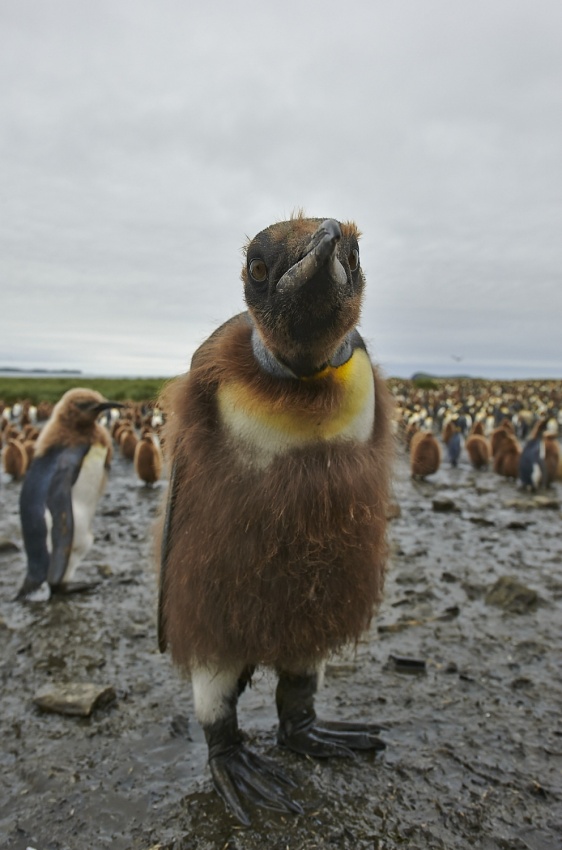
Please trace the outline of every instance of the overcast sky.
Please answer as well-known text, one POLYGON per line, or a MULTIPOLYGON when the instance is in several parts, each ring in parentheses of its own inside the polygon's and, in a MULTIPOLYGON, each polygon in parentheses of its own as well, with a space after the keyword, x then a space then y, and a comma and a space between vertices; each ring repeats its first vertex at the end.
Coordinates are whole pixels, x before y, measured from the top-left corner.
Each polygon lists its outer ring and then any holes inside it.
POLYGON ((441 374, 460 372, 488 377, 562 377, 562 2, 558 0, 362 0, 358 2, 199 0, 0 0, 0 366, 74 368, 93 374, 170 375, 186 370, 195 347, 220 323, 243 308, 240 274, 245 239, 301 207, 312 216, 355 220, 364 234, 359 247, 368 288, 360 330, 387 375, 409 376, 418 369, 441 374))

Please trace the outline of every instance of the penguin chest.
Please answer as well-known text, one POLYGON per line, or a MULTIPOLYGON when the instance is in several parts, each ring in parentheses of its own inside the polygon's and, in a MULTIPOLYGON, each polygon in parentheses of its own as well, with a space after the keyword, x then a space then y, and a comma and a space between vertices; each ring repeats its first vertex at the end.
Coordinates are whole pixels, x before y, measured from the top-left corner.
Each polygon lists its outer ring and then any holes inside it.
POLYGON ((101 445, 97 444, 91 446, 82 463, 79 474, 72 488, 71 494, 74 529, 71 553, 64 580, 69 580, 79 562, 90 548, 93 542, 93 535, 91 529, 93 519, 97 504, 104 490, 107 479, 107 472, 105 465, 108 449, 101 445))
POLYGON ((218 405, 221 422, 236 447, 239 457, 245 464, 264 469, 278 456, 297 448, 338 440, 366 442, 372 434, 375 412, 375 395, 372 365, 365 351, 358 348, 346 363, 338 367, 329 367, 317 377, 302 380, 315 381, 334 381, 337 385, 336 404, 331 399, 323 407, 317 400, 308 407, 300 398, 293 399, 290 393, 285 393, 282 403, 271 398, 265 391, 251 387, 241 381, 229 381, 218 388, 218 405))

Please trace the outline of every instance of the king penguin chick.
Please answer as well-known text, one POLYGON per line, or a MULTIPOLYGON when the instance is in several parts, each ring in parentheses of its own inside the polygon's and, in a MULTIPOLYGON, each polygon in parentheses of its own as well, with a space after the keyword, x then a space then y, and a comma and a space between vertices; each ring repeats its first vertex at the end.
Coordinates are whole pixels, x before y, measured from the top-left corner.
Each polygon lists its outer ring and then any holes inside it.
POLYGON ((274 810, 303 813, 287 788, 292 784, 276 766, 247 747, 237 725, 237 700, 258 664, 273 668, 277 675, 278 744, 301 754, 317 757, 350 756, 353 750, 381 749, 378 725, 318 722, 313 706, 326 657, 346 643, 359 640, 381 598, 387 550, 386 521, 392 453, 392 404, 386 386, 372 364, 357 328, 364 287, 355 224, 299 217, 267 227, 248 244, 242 276, 248 310, 227 321, 194 353, 190 372, 167 387, 162 406, 166 412, 165 443, 172 470, 163 532, 159 609, 159 645, 162 652, 169 644, 174 662, 191 673, 196 715, 206 735, 211 773, 215 788, 242 825, 250 823, 243 799, 274 810))
POLYGON ((159 441, 157 435, 148 428, 138 441, 135 448, 134 457, 134 467, 137 477, 147 486, 154 485, 160 478, 162 473, 163 459, 159 441))
POLYGON ((105 486, 111 451, 110 434, 95 421, 101 412, 112 407, 123 407, 119 403, 107 400, 97 392, 89 389, 75 388, 65 393, 55 406, 52 415, 36 442, 34 458, 25 479, 20 496, 20 514, 24 543, 27 556, 27 573, 17 598, 35 601, 49 599, 52 590, 70 590, 69 582, 79 562, 93 543, 91 524, 97 503, 105 486))

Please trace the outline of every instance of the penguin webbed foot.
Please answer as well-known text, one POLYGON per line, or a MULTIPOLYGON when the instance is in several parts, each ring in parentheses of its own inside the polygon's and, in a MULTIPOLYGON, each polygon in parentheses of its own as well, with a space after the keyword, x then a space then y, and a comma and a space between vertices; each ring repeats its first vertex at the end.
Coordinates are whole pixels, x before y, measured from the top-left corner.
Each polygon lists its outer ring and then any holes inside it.
POLYGON ((74 582, 69 582, 51 585, 51 591, 53 595, 69 595, 81 593, 86 593, 94 590, 102 583, 98 581, 92 581, 88 582, 84 581, 78 581, 74 582))
POLYGON ((302 807, 290 798, 283 786, 296 787, 295 783, 272 761, 260 756, 240 743, 225 753, 210 756, 209 763, 214 786, 220 796, 234 815, 243 826, 250 826, 250 820, 240 800, 241 795, 251 803, 278 812, 285 813, 304 814, 302 807))
POLYGON ((303 725, 296 726, 289 723, 280 725, 278 736, 278 741, 280 745, 300 754, 318 758, 340 757, 355 758, 355 750, 362 751, 379 751, 386 748, 386 744, 377 736, 385 727, 375 724, 356 722, 321 721, 314 719, 303 725))

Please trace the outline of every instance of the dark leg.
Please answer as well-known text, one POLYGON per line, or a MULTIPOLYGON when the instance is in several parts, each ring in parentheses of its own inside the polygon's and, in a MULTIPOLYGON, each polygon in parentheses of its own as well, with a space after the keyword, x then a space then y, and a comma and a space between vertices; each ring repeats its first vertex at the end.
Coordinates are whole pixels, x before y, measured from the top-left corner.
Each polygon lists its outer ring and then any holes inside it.
POLYGON ((314 699, 318 684, 318 672, 299 674, 280 672, 276 698, 279 721, 278 740, 279 744, 301 754, 322 758, 334 756, 341 757, 353 756, 353 750, 379 750, 385 748, 385 744, 377 737, 382 727, 374 724, 323 722, 317 720, 314 708, 314 699))
POLYGON ((270 760, 258 755, 246 747, 238 727, 236 709, 238 696, 243 688, 244 681, 235 672, 200 669, 192 672, 196 712, 204 731, 209 751, 209 765, 215 789, 241 824, 249 826, 250 820, 242 804, 241 798, 260 806, 281 812, 303 813, 302 807, 289 797, 285 789, 295 784, 270 760))

